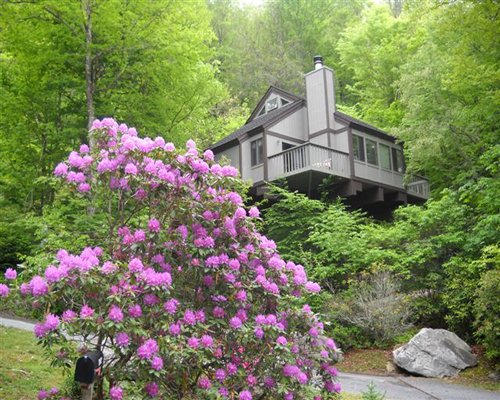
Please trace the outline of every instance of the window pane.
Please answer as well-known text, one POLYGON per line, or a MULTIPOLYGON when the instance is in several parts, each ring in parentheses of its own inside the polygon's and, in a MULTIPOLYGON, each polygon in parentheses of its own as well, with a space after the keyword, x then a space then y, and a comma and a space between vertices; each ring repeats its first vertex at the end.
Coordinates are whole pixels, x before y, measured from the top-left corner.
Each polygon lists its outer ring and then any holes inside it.
POLYGON ((266 107, 266 111, 268 112, 275 109, 276 108, 278 108, 278 98, 274 98, 268 101, 267 100, 266 107))
POLYGON ((255 166, 261 164, 263 161, 263 145, 262 140, 261 138, 251 142, 250 147, 251 145, 251 166, 255 166))
POLYGON ((400 150, 393 148, 392 149, 393 170, 402 173, 404 173, 404 159, 403 152, 400 150))
POLYGON ((364 144, 364 140, 361 136, 353 135, 353 155, 355 160, 364 161, 365 161, 364 144))
POLYGON ((258 139, 257 141, 256 139, 257 145, 257 164, 261 164, 263 161, 263 144, 262 139, 258 139))
POLYGON ((391 158, 390 150, 389 146, 383 144, 379 144, 380 162, 380 166, 385 169, 391 169, 391 163, 390 156, 391 158))
POLYGON ((253 166, 257 164, 257 154, 256 147, 257 149, 256 142, 257 141, 252 141, 251 144, 251 166, 253 166))
POLYGON ((367 162, 374 165, 378 165, 377 144, 376 142, 368 139, 366 139, 366 150, 367 162))

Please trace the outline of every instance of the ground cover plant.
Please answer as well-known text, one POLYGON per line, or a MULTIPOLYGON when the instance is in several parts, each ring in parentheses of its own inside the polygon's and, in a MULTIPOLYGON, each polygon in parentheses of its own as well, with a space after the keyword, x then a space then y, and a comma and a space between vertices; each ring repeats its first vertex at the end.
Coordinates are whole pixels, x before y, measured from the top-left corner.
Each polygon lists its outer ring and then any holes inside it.
MULTIPOLYGON (((104 377, 97 385, 97 397, 113 399, 155 397, 186 399, 320 399, 341 390, 335 379, 338 350, 334 341, 324 335, 324 326, 304 300, 304 296, 320 291, 319 285, 308 280, 303 266, 280 259, 275 243, 257 232, 254 226, 260 215, 257 208, 244 209, 241 196, 235 191, 241 184, 234 167, 215 164, 211 150, 200 154, 192 140, 182 152, 162 139, 139 138, 135 129, 110 119, 94 121, 91 133, 92 148, 83 145, 55 168, 55 173, 84 203, 89 219, 98 214, 106 232, 101 246, 87 247, 75 254, 61 248, 48 265, 27 280, 31 270, 18 277, 16 271, 8 269, 4 277, 11 283, 0 285, 1 297, 18 296, 24 305, 43 311, 44 320, 36 325, 35 333, 40 343, 54 354, 54 364, 72 368, 76 357, 67 338, 76 335, 84 337, 82 351, 98 347, 106 350, 104 377)), ((60 398, 59 394, 41 392, 40 398, 60 398)))

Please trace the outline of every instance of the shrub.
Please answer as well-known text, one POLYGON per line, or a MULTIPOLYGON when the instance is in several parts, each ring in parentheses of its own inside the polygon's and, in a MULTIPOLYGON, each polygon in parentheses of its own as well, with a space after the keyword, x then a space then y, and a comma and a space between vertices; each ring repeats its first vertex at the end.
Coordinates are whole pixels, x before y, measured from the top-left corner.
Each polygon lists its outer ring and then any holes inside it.
POLYGON ((366 391, 362 392, 362 400, 386 400, 385 393, 380 393, 376 388, 375 384, 372 381, 368 386, 366 391))
POLYGON ((487 271, 481 278, 477 292, 477 297, 474 303, 474 309, 476 318, 475 323, 476 330, 475 335, 478 340, 485 348, 485 353, 487 357, 495 363, 498 370, 500 361, 500 322, 499 318, 500 312, 500 269, 487 271))
POLYGON ((334 304, 338 318, 360 328, 379 344, 391 342, 396 336, 402 333, 410 327, 411 308, 407 297, 399 292, 399 283, 389 272, 381 271, 364 277, 358 281, 351 283, 349 291, 345 292, 343 298, 334 304))
MULTIPOLYGON (((109 387, 110 399, 156 397, 186 399, 236 398, 241 399, 320 399, 323 394, 341 390, 335 379, 337 372, 334 366, 338 353, 335 342, 324 335, 323 325, 303 300, 304 295, 319 292, 319 285, 308 280, 303 266, 280 259, 274 243, 258 233, 254 227, 260 213, 256 207, 246 210, 236 189, 241 186, 236 169, 214 163, 211 150, 199 156, 193 141, 188 141, 186 151, 178 152, 161 138, 141 140, 134 129, 109 119, 94 122, 92 134, 96 144, 91 153, 85 145, 56 167, 55 172, 85 202, 89 217, 97 213, 106 215, 107 236, 100 246, 87 247, 77 254, 61 249, 41 276, 37 275, 11 291, 25 300, 25 305, 45 311, 45 319, 34 328, 41 344, 55 353, 55 363, 72 366, 74 359, 66 337, 79 335, 84 341, 81 351, 98 346, 105 351, 104 383, 97 385, 97 398, 104 399, 104 387, 109 387)), ((5 285, 0 287, 0 294, 7 297, 9 290, 5 285)))

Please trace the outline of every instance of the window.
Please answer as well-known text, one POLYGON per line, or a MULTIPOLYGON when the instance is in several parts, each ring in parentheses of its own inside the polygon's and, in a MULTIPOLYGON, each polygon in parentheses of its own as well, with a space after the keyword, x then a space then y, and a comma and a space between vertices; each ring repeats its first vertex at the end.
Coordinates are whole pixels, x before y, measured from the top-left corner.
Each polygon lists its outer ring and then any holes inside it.
POLYGON ((365 161, 364 143, 364 139, 362 137, 355 135, 352 136, 353 140, 353 151, 354 159, 360 161, 365 161))
POLYGON ((386 145, 382 144, 379 144, 379 149, 380 165, 382 168, 390 170, 391 168, 391 154, 390 147, 386 145))
POLYGON ((367 162, 374 165, 378 165, 377 142, 367 139, 366 139, 366 154, 367 162))
POLYGON ((250 143, 251 149, 251 165, 252 167, 263 163, 263 145, 262 138, 258 138, 260 139, 255 140, 250 143))
POLYGON ((293 144, 288 143, 284 142, 282 142, 282 151, 288 150, 289 149, 295 147, 295 145, 293 144))
POLYGON ((400 149, 392 148, 392 152, 393 170, 398 172, 400 173, 404 173, 404 160, 403 153, 400 149))
POLYGON ((278 98, 274 98, 269 100, 266 102, 266 112, 269 112, 277 108, 278 108, 278 98))
POLYGON ((283 106, 289 103, 290 102, 282 98, 281 99, 281 106, 283 106))

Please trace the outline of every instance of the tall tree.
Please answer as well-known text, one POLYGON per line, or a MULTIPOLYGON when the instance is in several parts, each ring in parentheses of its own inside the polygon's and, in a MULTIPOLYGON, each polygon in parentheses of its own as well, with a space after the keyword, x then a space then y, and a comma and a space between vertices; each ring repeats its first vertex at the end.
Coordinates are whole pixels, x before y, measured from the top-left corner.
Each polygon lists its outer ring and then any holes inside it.
MULTIPOLYGON (((327 64, 335 68, 341 88, 348 79, 340 65, 336 45, 342 30, 359 16, 365 4, 365 0, 355 0, 347 2, 339 0, 319 0, 315 1, 297 0, 267 1, 260 7, 247 6, 242 8, 232 0, 211 0, 209 3, 215 15, 213 25, 219 39, 219 54, 223 79, 237 96, 252 107, 269 85, 275 85, 297 93, 303 93, 303 74, 312 68, 312 57, 317 54, 323 55, 327 64)), ((338 95, 343 97, 346 93, 340 90, 338 95)))
MULTIPOLYGON (((2 90, 0 100, 4 106, 0 116, 0 148, 3 154, 2 183, 13 187, 6 191, 19 201, 25 197, 33 188, 31 183, 38 177, 47 175, 69 146, 78 140, 86 143, 87 128, 95 117, 110 116, 126 120, 152 135, 160 134, 179 144, 191 136, 211 137, 222 125, 204 120, 231 115, 231 106, 216 107, 227 100, 227 90, 217 79, 212 44, 215 38, 210 25, 210 15, 204 2, 121 0, 83 0, 71 2, 62 2, 55 0, 40 0, 32 2, 4 2, 0 8, 0 23, 3 27, 0 33, 2 90)), ((44 194, 35 195, 41 207, 47 202, 44 194)))

